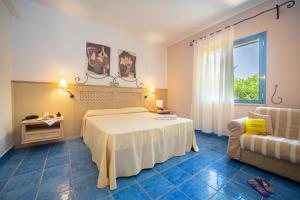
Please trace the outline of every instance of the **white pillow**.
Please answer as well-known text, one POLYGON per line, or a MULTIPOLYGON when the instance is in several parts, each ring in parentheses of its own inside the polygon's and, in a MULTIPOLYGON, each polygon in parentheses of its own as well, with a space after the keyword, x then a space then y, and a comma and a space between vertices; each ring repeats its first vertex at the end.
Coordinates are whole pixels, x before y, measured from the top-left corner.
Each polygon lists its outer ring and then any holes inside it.
POLYGON ((109 115, 118 114, 135 113, 144 112, 148 112, 148 110, 146 108, 142 107, 125 107, 127 108, 113 109, 105 109, 89 110, 85 115, 86 117, 93 116, 98 116, 109 115))

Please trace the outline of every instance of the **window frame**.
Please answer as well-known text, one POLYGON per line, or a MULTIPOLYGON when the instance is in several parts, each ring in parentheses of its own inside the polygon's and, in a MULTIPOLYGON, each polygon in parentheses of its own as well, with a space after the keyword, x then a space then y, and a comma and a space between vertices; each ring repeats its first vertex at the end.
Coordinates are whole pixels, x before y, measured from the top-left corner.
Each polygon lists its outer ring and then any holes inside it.
POLYGON ((257 34, 256 34, 245 37, 234 41, 234 45, 233 48, 236 48, 237 46, 241 46, 249 44, 257 40, 259 41, 259 100, 234 99, 235 104, 265 104, 266 102, 266 32, 262 32, 257 34))

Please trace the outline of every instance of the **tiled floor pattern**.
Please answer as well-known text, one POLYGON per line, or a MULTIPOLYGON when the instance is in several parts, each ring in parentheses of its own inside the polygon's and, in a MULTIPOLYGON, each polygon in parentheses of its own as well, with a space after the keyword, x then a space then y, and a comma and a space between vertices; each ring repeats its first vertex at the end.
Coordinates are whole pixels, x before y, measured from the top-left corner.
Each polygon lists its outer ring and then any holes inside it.
POLYGON ((37 200, 75 199, 79 200, 122 199, 128 200, 149 199, 175 200, 198 199, 210 199, 214 200, 233 199, 263 199, 260 195, 251 189, 247 184, 247 180, 256 176, 261 176, 272 182, 272 186, 275 190, 275 194, 267 199, 275 199, 300 200, 300 184, 298 184, 272 174, 244 164, 228 159, 226 155, 227 141, 227 137, 218 137, 214 135, 210 135, 197 132, 197 140, 200 150, 198 153, 192 152, 188 153, 184 156, 171 158, 164 163, 155 165, 153 169, 144 170, 137 175, 132 177, 122 178, 117 178, 118 189, 111 192, 108 188, 100 189, 96 189, 96 184, 98 172, 96 165, 92 163, 90 152, 81 139, 72 140, 28 149, 10 150, 0 161, 0 199, 7 200, 13 199, 20 200, 37 200))

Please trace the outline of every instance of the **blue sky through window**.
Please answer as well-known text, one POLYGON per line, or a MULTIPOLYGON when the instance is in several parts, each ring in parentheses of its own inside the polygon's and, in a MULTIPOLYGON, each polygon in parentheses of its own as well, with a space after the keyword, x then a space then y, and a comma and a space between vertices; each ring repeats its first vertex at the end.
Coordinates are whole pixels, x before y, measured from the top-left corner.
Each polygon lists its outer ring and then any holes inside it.
POLYGON ((234 48, 233 54, 234 58, 234 66, 238 66, 237 67, 234 72, 235 79, 238 78, 246 79, 246 78, 251 76, 255 74, 259 74, 259 43, 257 40, 257 42, 249 44, 234 48))

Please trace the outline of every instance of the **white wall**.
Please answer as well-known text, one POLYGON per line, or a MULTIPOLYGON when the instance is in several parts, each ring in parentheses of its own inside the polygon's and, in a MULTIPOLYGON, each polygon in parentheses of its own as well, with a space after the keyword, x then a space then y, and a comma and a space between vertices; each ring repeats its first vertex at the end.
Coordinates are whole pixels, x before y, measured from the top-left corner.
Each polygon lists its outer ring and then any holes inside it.
MULTIPOLYGON (((75 16, 68 15, 42 5, 29 1, 23 1, 21 5, 21 16, 13 20, 14 57, 13 74, 13 80, 55 82, 65 76, 71 83, 77 75, 83 77, 87 67, 87 63, 85 53, 86 41, 105 45, 111 47, 111 75, 117 76, 117 49, 123 49, 137 53, 137 65, 136 63, 137 78, 146 84, 153 84, 159 88, 167 88, 166 74, 167 68, 166 58, 167 54, 167 48, 161 45, 149 43, 133 35, 105 25, 85 20, 75 16)), ((106 85, 108 81, 97 81, 89 83, 106 85)), ((121 86, 131 86, 123 82, 121 86)))
POLYGON ((0 1, 0 60, 0 89, 1 93, 0 104, 0 156, 13 145, 12 128, 12 115, 11 92, 11 80, 12 58, 12 37, 11 39, 12 31, 12 25, 11 21, 12 19, 10 14, 1 0, 0 1))

